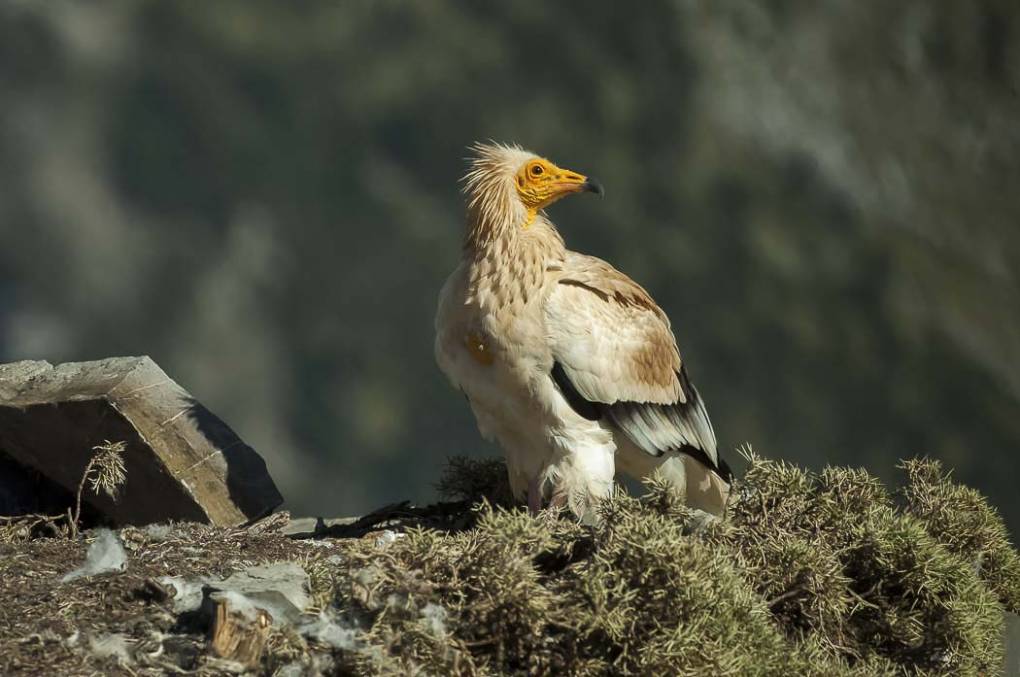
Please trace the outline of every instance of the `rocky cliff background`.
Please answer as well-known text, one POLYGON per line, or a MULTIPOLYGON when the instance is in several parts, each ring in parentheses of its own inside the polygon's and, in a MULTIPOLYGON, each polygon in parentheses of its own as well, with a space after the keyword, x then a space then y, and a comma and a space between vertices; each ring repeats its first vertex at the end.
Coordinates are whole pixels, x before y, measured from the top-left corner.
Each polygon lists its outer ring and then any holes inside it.
POLYGON ((0 361, 35 358, 59 361, 148 353, 264 455, 292 511, 357 515, 392 498, 431 498, 440 463, 450 453, 488 455, 462 398, 450 390, 433 364, 431 321, 438 289, 457 259, 463 221, 458 181, 467 144, 479 138, 515 141, 605 182, 607 199, 566 201, 551 212, 571 246, 609 259, 648 287, 669 313, 725 450, 750 441, 758 453, 819 467, 828 463, 864 466, 890 480, 897 459, 924 453, 937 458, 999 506, 1015 534, 1020 525, 1020 501, 1015 490, 1020 434, 1020 41, 1020 6, 1004 0, 952 4, 825 1, 478 4, 384 0, 361 3, 4 2, 0 16, 0 361))

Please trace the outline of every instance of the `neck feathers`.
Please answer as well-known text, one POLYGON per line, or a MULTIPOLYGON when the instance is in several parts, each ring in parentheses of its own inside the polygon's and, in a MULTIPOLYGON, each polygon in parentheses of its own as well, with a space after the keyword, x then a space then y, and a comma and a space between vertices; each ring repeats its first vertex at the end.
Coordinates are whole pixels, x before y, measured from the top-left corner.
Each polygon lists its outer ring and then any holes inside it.
POLYGON ((519 235, 533 218, 510 191, 498 186, 491 191, 474 197, 469 200, 467 214, 467 229, 464 242, 464 251, 476 251, 515 241, 519 235))
POLYGON ((464 180, 467 197, 467 230, 464 242, 464 256, 470 263, 470 285, 472 295, 479 304, 495 311, 518 311, 536 297, 544 282, 547 266, 562 259, 566 251, 562 238, 542 213, 529 213, 517 194, 515 179, 517 172, 533 155, 517 147, 497 145, 483 145, 474 147, 476 155, 464 180))
POLYGON ((475 154, 468 172, 464 178, 468 217, 467 230, 464 245, 466 250, 485 248, 501 240, 515 237, 533 215, 529 215, 517 196, 514 183, 517 170, 532 155, 518 146, 508 146, 497 144, 481 144, 473 147, 475 154))

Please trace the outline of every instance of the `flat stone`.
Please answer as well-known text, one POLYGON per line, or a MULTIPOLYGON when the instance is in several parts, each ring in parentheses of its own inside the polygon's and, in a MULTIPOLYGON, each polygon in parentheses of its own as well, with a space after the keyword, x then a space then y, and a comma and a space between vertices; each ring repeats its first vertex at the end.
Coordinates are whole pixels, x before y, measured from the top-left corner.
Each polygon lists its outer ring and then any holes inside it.
POLYGON ((353 524, 358 521, 359 517, 341 517, 325 519, 320 517, 304 517, 296 518, 292 517, 287 525, 280 529, 280 534, 295 538, 309 538, 314 537, 329 529, 329 527, 346 526, 353 524))
POLYGON ((236 607, 237 596, 243 597, 250 606, 266 611, 272 616, 274 625, 296 623, 310 603, 308 592, 309 578, 305 570, 297 563, 284 561, 256 565, 235 573, 224 579, 202 578, 189 580, 178 577, 164 577, 158 582, 174 588, 174 611, 179 614, 198 610, 207 599, 217 600, 233 594, 236 607))
POLYGON ((0 365, 0 451, 22 465, 33 469, 74 494, 94 448, 108 440, 127 444, 123 457, 128 477, 115 501, 86 487, 82 499, 113 525, 140 525, 171 520, 192 521, 228 526, 243 524, 268 514, 283 501, 261 457, 225 424, 175 382, 148 357, 117 357, 97 361, 51 365, 37 360, 0 365))
MULTIPOLYGON (((307 592, 309 585, 309 577, 303 568, 295 562, 277 562, 249 567, 243 571, 235 573, 222 581, 208 584, 219 592, 227 592, 242 595, 258 608, 264 609, 271 614, 276 623, 295 623, 310 602, 307 592)), ((216 598, 216 593, 211 593, 211 597, 216 598)))
POLYGON ((1002 675, 1020 675, 1020 616, 1014 613, 1009 612, 1005 612, 1004 619, 1005 665, 1002 675))

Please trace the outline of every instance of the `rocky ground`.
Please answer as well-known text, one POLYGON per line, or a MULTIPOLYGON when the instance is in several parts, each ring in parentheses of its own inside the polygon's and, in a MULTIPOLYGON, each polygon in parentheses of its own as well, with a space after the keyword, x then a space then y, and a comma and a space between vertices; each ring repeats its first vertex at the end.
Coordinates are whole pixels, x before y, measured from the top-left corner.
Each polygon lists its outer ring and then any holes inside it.
POLYGON ((789 465, 754 458, 722 524, 698 522, 666 487, 654 486, 642 500, 623 495, 603 506, 603 524, 590 530, 555 512, 534 517, 505 505, 502 464, 455 461, 440 488, 452 502, 424 508, 396 504, 359 519, 324 523, 276 515, 246 528, 218 528, 186 523, 89 530, 75 538, 56 537, 39 524, 30 532, 9 524, 0 534, 0 674, 250 674, 269 675, 363 674, 756 674, 766 675, 997 674, 1004 668, 1004 630, 1020 602, 1020 562, 997 515, 977 493, 951 482, 933 462, 907 463, 905 489, 892 495, 864 471, 834 468, 815 475, 789 465))
MULTIPOLYGON (((128 559, 123 572, 115 572, 63 582, 61 578, 83 564, 91 533, 80 539, 39 538, 26 542, 0 544, 0 673, 6 674, 145 674, 198 673, 217 674, 231 668, 207 654, 207 629, 200 619, 192 623, 174 611, 175 588, 160 581, 170 577, 196 581, 221 578, 259 563, 291 561, 314 566, 339 550, 333 541, 294 541, 278 533, 258 533, 244 529, 216 529, 190 524, 121 529, 120 533, 128 559)), ((269 672, 286 663, 286 653, 277 655, 266 667, 269 672)))
POLYGON ((147 674, 206 674, 247 673, 293 675, 329 673, 336 669, 335 653, 346 644, 342 628, 329 620, 335 593, 332 569, 344 567, 345 553, 352 549, 381 550, 401 536, 406 528, 461 529, 474 520, 462 502, 419 509, 404 504, 389 506, 364 518, 345 520, 291 520, 287 513, 278 513, 248 528, 218 528, 193 523, 159 524, 117 530, 92 529, 79 538, 47 537, 45 526, 36 524, 32 534, 6 529, 0 553, 0 675, 147 674), (242 592, 277 614, 260 656, 256 661, 240 662, 219 656, 210 642, 216 619, 199 604, 212 588, 229 590, 238 573, 254 572, 256 581, 242 592), (114 552, 95 549, 111 534, 114 552), (273 599, 281 592, 287 600, 273 599))

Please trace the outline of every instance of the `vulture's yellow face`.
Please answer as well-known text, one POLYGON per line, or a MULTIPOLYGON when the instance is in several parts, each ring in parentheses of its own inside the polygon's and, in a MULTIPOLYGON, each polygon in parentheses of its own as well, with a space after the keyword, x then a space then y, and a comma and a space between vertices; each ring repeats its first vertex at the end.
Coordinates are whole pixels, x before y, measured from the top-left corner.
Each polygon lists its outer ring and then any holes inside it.
POLYGON ((516 188, 522 203, 531 213, 546 207, 567 194, 582 192, 592 192, 601 196, 605 192, 598 181, 572 171, 564 169, 543 158, 532 158, 519 168, 516 177, 516 188))

